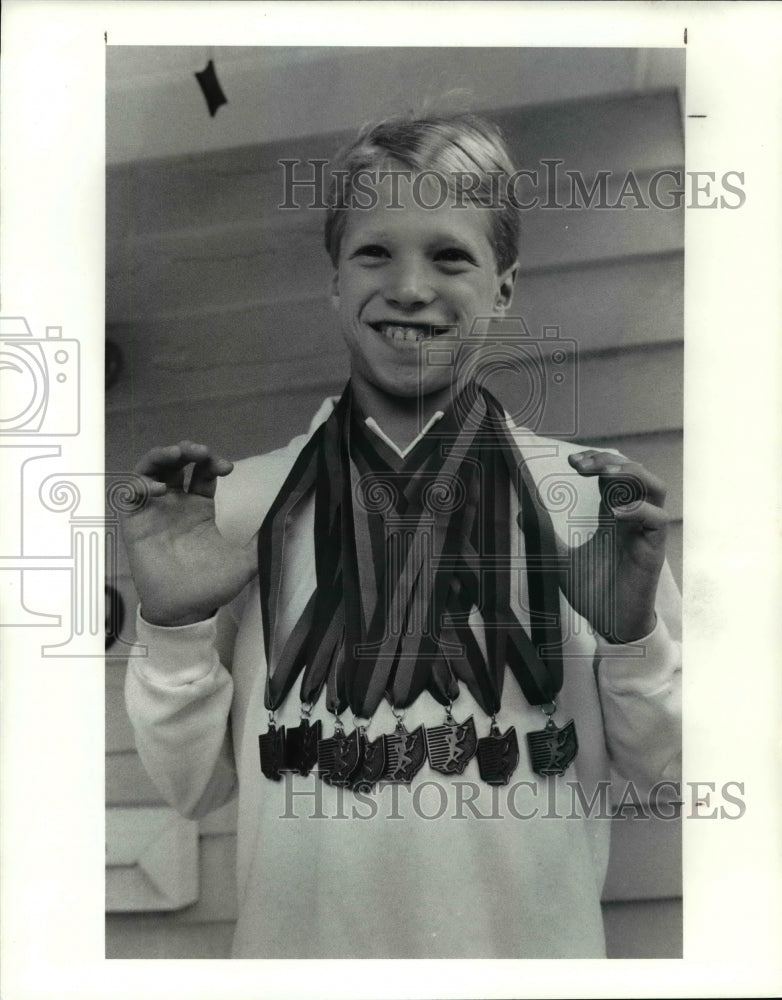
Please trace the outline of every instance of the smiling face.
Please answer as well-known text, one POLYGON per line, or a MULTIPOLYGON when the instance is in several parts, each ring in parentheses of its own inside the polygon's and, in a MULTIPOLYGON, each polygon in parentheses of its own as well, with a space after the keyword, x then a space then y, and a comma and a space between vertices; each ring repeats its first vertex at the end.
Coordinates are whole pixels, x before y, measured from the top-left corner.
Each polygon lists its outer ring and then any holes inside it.
POLYGON ((451 365, 422 366, 422 341, 436 337, 436 329, 453 337, 457 328, 462 339, 470 333, 475 317, 486 318, 502 314, 510 303, 517 264, 498 274, 495 254, 489 238, 490 210, 468 203, 454 208, 450 197, 436 210, 425 206, 438 203, 439 186, 412 187, 403 181, 397 191, 397 207, 390 208, 391 192, 385 181, 376 187, 377 203, 372 209, 349 208, 332 287, 343 335, 350 352, 353 385, 366 396, 380 394, 407 399, 447 392, 456 373, 451 365))

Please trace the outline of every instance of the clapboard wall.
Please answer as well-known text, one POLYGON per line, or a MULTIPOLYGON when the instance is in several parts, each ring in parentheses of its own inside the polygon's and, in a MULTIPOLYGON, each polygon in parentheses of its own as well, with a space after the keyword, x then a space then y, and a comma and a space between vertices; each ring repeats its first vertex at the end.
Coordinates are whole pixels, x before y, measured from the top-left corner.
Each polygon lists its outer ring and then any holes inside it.
MULTIPOLYGON (((340 391, 347 373, 347 359, 326 292, 331 269, 321 243, 322 213, 316 210, 281 213, 280 158, 329 157, 344 136, 335 134, 116 166, 108 170, 107 334, 121 346, 125 361, 124 375, 106 399, 106 467, 111 472, 127 471, 148 447, 185 438, 205 441, 230 458, 238 458, 277 447, 302 430, 325 395, 340 391)), ((563 428, 579 441, 615 447, 647 465, 668 481, 672 517, 670 560, 676 574, 681 574, 683 229, 681 210, 627 209, 530 211, 524 214, 521 268, 513 308, 534 335, 545 326, 559 327, 561 338, 574 342, 577 363, 570 367, 568 389, 549 398, 542 429, 562 434, 563 428)), ((683 167, 680 108, 672 90, 531 107, 503 108, 494 113, 522 166, 534 168, 544 159, 562 159, 562 170, 578 170, 588 179, 602 169, 621 178, 632 169, 643 189, 655 170, 683 167)), ((616 831, 605 909, 610 954, 675 956, 680 950, 679 828, 673 823, 624 825, 616 831)), ((110 915, 107 925, 107 957, 223 957, 228 954, 235 911, 235 807, 229 806, 200 822, 201 897, 195 906, 171 915, 110 915)), ((106 766, 108 807, 158 804, 161 799, 140 766, 122 701, 124 664, 120 656, 107 663, 106 766)), ((118 584, 132 610, 136 602, 124 555, 120 551, 118 584)), ((510 410, 520 390, 507 380, 497 388, 510 410)), ((559 202, 569 203, 569 188, 560 186, 559 202)))

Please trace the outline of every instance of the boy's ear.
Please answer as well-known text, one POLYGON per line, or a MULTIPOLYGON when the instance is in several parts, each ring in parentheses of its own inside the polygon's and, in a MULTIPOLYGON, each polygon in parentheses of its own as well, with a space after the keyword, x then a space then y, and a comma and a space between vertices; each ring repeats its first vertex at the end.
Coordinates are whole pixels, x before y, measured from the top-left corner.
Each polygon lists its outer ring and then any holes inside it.
POLYGON ((505 271, 498 278, 497 294, 495 304, 495 309, 499 312, 503 312, 508 308, 512 301, 516 278, 519 268, 519 262, 516 261, 505 271))
POLYGON ((335 268, 332 274, 329 286, 331 301, 334 308, 338 308, 339 302, 339 274, 338 269, 335 268))

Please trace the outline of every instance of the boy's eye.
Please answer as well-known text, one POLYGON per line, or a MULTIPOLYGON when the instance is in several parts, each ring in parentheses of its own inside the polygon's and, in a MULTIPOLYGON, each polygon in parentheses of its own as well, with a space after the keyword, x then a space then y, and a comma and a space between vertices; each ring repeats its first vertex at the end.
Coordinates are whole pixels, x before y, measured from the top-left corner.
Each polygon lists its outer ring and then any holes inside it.
POLYGON ((351 255, 354 257, 366 257, 376 259, 382 258, 388 255, 388 251, 382 245, 376 244, 368 244, 360 247, 351 255))
POLYGON ((453 247, 449 247, 438 251, 435 257, 436 260, 448 263, 460 263, 464 262, 471 263, 475 263, 474 259, 471 254, 461 248, 453 247))

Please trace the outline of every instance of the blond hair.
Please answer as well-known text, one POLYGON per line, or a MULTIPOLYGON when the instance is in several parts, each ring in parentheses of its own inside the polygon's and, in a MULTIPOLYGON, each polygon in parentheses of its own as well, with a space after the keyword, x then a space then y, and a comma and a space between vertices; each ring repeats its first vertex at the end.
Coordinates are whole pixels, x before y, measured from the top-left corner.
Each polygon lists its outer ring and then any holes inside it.
POLYGON ((501 132, 492 122, 472 113, 460 112, 446 115, 396 116, 363 127, 354 140, 340 150, 334 163, 325 224, 325 246, 336 268, 355 179, 361 173, 381 169, 392 159, 413 173, 434 172, 440 174, 456 197, 487 208, 491 213, 490 237, 499 273, 505 270, 517 260, 520 229, 519 207, 508 196, 507 180, 516 172, 501 132))

